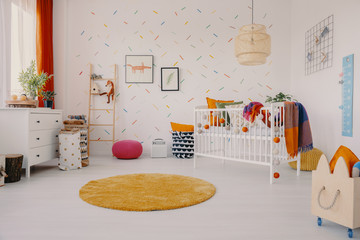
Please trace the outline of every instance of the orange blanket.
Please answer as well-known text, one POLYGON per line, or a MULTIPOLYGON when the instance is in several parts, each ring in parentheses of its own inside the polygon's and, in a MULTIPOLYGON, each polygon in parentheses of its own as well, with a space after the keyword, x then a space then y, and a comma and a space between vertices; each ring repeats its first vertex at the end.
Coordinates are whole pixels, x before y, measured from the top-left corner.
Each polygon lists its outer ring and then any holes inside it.
POLYGON ((296 102, 285 102, 285 139, 286 143, 287 151, 291 158, 297 157, 298 152, 305 152, 313 149, 312 135, 309 121, 307 113, 305 109, 301 103, 296 102))

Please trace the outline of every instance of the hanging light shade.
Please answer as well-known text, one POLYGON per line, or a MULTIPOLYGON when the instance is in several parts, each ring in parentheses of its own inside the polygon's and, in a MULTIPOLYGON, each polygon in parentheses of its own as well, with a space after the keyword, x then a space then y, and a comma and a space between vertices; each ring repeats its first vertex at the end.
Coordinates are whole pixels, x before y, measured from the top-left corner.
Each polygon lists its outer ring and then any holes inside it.
POLYGON ((271 37, 266 32, 266 26, 259 24, 253 24, 253 5, 252 3, 252 24, 246 25, 240 28, 239 33, 235 40, 235 55, 238 61, 241 65, 245 65, 249 66, 265 64, 266 62, 266 58, 270 55, 271 49, 271 37))

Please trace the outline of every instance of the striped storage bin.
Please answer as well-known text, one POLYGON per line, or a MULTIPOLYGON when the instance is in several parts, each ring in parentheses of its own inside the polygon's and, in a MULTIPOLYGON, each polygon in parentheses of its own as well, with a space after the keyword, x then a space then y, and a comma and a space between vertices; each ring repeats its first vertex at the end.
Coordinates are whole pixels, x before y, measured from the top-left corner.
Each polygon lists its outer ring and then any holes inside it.
POLYGON ((175 157, 185 159, 192 158, 194 154, 194 132, 172 132, 172 138, 173 142, 172 147, 172 152, 175 157))

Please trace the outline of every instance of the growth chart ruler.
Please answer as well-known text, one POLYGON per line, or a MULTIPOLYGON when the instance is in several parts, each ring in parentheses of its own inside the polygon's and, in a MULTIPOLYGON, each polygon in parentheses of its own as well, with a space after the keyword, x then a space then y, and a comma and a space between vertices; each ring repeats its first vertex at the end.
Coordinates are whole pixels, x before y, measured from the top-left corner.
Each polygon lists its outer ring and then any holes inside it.
POLYGON ((354 67, 354 53, 343 58, 342 66, 343 70, 342 87, 342 106, 340 107, 342 110, 342 136, 346 136, 351 137, 353 136, 353 89, 354 67))

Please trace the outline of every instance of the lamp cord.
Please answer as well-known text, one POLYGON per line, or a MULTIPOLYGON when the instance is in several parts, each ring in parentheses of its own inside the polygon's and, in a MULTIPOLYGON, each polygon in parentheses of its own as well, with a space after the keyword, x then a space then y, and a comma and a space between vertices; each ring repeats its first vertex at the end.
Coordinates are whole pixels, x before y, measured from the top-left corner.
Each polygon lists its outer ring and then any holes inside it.
POLYGON ((251 38, 251 42, 253 43, 254 42, 253 35, 254 25, 253 27, 254 22, 253 22, 254 8, 254 0, 252 0, 252 9, 251 7, 252 11, 252 23, 251 30, 252 28, 251 35, 252 33, 251 38))
POLYGON ((254 0, 252 0, 252 24, 254 24, 253 20, 254 8, 254 0))

